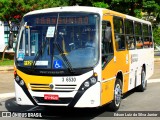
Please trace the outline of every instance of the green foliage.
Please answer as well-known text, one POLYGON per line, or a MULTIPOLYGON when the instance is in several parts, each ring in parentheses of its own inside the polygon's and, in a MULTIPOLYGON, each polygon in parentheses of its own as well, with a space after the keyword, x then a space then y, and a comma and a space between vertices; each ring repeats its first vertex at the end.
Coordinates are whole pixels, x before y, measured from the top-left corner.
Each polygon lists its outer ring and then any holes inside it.
POLYGON ((69 1, 70 0, 37 0, 39 1, 33 4, 38 6, 37 7, 36 9, 50 8, 53 7, 63 6, 67 6, 69 1), (38 3, 40 4, 35 4, 38 3))
POLYGON ((155 28, 153 32, 153 34, 154 42, 159 45, 160 45, 160 27, 156 28, 155 28))
POLYGON ((3 59, 5 60, 1 61, 0 62, 0 66, 3 66, 14 65, 14 60, 3 59))
POLYGON ((158 2, 157 4, 155 1, 156 0, 143 0, 143 9, 144 13, 145 11, 149 13, 150 15, 150 13, 158 10, 159 8, 158 2))
POLYGON ((64 6, 68 5, 69 0, 0 0, 0 20, 7 21, 12 20, 10 21, 20 20, 21 20, 21 19, 25 13, 29 12, 30 11, 40 9, 59 6, 64 6))
MULTIPOLYGON (((0 66, 3 66, 8 65, 6 66, 10 65, 13 65, 14 63, 14 54, 12 54, 6 53, 4 60, 2 60, 0 59, 0 66)), ((0 58, 3 58, 2 57, 2 53, 0 53, 0 58)))
POLYGON ((141 15, 142 8, 141 10, 142 6, 142 1, 138 0, 112 0, 110 9, 120 12, 126 14, 133 16, 135 16, 140 17, 141 15))
POLYGON ((25 14, 23 13, 27 11, 26 10, 23 6, 24 6, 24 1, 22 0, 1 0, 0 3, 0 9, 1 7, 0 12, 0 20, 7 21, 11 20, 12 21, 19 19, 21 19, 23 14, 25 14))
POLYGON ((140 18, 142 18, 142 11, 138 9, 135 9, 134 12, 135 13, 135 17, 140 18))
POLYGON ((105 8, 109 8, 109 5, 107 3, 101 2, 94 2, 91 4, 95 7, 105 8))

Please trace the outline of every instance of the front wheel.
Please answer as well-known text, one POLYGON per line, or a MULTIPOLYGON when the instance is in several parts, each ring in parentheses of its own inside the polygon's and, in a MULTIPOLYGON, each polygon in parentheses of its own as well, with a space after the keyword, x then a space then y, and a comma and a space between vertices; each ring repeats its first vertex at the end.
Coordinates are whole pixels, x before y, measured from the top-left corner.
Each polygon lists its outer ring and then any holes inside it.
POLYGON ((111 111, 117 111, 119 108, 121 103, 122 97, 122 83, 120 79, 117 79, 115 83, 114 92, 114 97, 113 101, 109 104, 109 107, 111 111))

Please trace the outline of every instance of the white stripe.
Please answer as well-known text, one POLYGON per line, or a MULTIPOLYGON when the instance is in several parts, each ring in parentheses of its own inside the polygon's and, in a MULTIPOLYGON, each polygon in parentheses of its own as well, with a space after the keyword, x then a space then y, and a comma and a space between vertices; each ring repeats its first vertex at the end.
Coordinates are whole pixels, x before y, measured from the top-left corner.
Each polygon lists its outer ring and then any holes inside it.
POLYGON ((149 83, 153 83, 160 82, 160 79, 150 79, 146 82, 149 83))
POLYGON ((14 92, 12 93, 4 93, 0 94, 0 99, 8 98, 11 97, 15 97, 15 93, 14 92))
MULTIPOLYGON (((113 77, 105 80, 102 80, 102 83, 105 82, 115 79, 117 77, 113 77)), ((123 74, 123 76, 129 74, 131 72, 127 72, 123 74)))
POLYGON ((115 79, 117 77, 113 77, 105 80, 102 80, 102 83, 105 82, 115 79))
POLYGON ((123 75, 126 75, 130 73, 131 72, 125 72, 127 73, 123 73, 123 75))

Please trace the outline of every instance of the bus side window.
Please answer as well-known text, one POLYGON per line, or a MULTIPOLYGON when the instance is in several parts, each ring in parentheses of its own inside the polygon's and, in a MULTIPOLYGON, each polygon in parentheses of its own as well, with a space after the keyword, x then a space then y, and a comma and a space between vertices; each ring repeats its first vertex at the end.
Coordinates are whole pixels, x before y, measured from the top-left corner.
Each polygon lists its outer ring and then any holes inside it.
POLYGON ((144 43, 144 48, 149 48, 150 46, 149 33, 148 25, 147 24, 143 24, 143 37, 144 41, 143 45, 144 43))
POLYGON ((149 37, 150 43, 150 47, 153 48, 153 44, 152 31, 152 27, 153 26, 149 25, 149 37))
POLYGON ((143 48, 143 44, 142 33, 142 28, 141 23, 137 22, 134 22, 135 35, 136 45, 137 50, 138 49, 142 49, 143 48))
POLYGON ((125 35, 126 33, 125 37, 127 42, 127 47, 130 51, 130 49, 134 49, 135 47, 135 43, 134 34, 133 29, 134 31, 133 22, 132 20, 125 19, 125 35))
POLYGON ((111 25, 109 21, 103 21, 102 24, 102 68, 104 68, 109 61, 113 58, 113 49, 112 36, 111 29, 111 25))
POLYGON ((115 42, 117 51, 124 50, 125 50, 125 44, 126 46, 125 42, 124 33, 124 28, 123 19, 119 17, 115 17, 113 18, 114 26, 115 40, 116 44, 115 42))

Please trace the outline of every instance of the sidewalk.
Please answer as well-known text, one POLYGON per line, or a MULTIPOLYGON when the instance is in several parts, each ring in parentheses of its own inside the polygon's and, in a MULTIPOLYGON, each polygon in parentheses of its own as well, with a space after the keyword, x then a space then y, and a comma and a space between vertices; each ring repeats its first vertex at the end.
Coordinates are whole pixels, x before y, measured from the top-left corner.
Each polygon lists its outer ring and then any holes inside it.
POLYGON ((160 62, 160 58, 154 58, 155 63, 156 62, 160 62))
POLYGON ((13 71, 14 67, 12 66, 0 66, 0 72, 5 71, 13 71))

